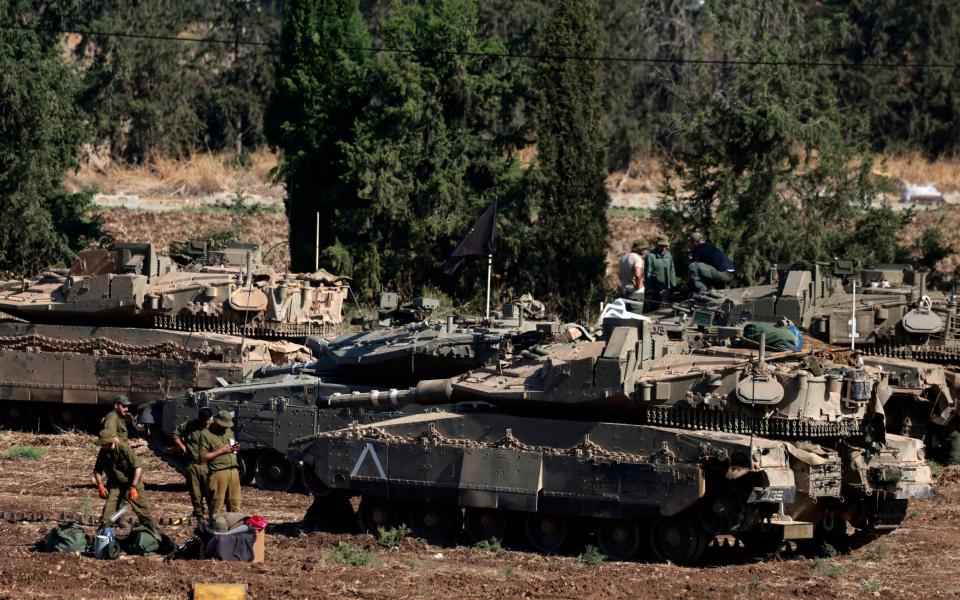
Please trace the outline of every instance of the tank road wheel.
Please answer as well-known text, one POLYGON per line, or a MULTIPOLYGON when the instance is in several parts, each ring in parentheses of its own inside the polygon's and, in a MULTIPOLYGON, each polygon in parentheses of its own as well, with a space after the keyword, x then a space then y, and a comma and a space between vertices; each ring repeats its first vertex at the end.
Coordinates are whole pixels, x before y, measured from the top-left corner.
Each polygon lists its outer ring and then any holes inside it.
POLYGON ((640 546, 641 532, 639 524, 636 520, 622 519, 601 519, 597 528, 597 541, 600 548, 608 558, 618 561, 625 561, 631 559, 637 552, 640 546))
POLYGON ((562 548, 568 536, 569 528, 567 519, 559 516, 541 513, 531 513, 526 516, 525 527, 527 539, 532 548, 541 553, 548 554, 557 552, 562 548))
POLYGON ((0 425, 11 429, 23 431, 28 431, 32 429, 33 421, 32 407, 27 402, 2 402, 0 405, 0 425))
POLYGON ((47 407, 46 412, 46 421, 52 431, 86 430, 89 420, 85 412, 83 405, 55 403, 47 407))
POLYGON ((470 508, 465 509, 465 530, 473 543, 479 543, 489 541, 495 538, 500 541, 504 540, 507 527, 507 515, 503 510, 489 508, 470 508))
POLYGON ((411 507, 409 521, 408 522, 415 537, 422 538, 435 545, 444 545, 452 543, 461 530, 463 523, 463 515, 459 507, 441 505, 417 504, 411 507))
POLYGON ((707 535, 699 524, 687 516, 660 517, 653 523, 650 533, 650 541, 654 554, 658 559, 672 562, 676 564, 687 564, 695 562, 702 556, 708 542, 707 535))
POLYGON ((262 453, 257 461, 255 478, 257 487, 267 490, 276 491, 291 491, 297 482, 297 469, 295 465, 279 452, 268 450, 262 453))
POLYGON ((366 496, 361 500, 357 513, 357 518, 359 526, 362 531, 377 535, 380 527, 387 529, 397 526, 400 522, 397 507, 390 501, 374 497, 366 496))

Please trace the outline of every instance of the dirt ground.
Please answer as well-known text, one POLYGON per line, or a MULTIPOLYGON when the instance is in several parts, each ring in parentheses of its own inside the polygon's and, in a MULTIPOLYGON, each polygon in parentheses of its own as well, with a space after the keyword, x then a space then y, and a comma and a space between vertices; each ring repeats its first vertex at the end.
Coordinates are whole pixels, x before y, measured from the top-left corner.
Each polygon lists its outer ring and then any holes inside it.
MULTIPOLYGON (((752 560, 732 550, 718 550, 705 567, 685 568, 667 564, 605 562, 592 567, 575 555, 547 557, 514 550, 491 551, 468 547, 438 548, 408 538, 392 551, 378 546, 372 536, 324 533, 300 534, 297 525, 310 501, 305 496, 244 488, 244 510, 264 515, 273 525, 268 530, 265 563, 253 564, 177 561, 166 565, 160 558, 124 557, 117 561, 100 561, 77 555, 35 553, 31 548, 55 523, 0 519, 0 598, 99 598, 158 599, 188 598, 193 582, 247 583, 250 598, 568 598, 580 600, 615 598, 881 598, 960 597, 960 469, 948 468, 940 473, 936 498, 914 504, 903 528, 839 557, 809 560, 801 556, 763 561, 752 560), (349 566, 336 562, 330 555, 340 542, 373 552, 368 566, 349 566)), ((89 478, 95 450, 92 436, 83 434, 45 435, 0 431, 0 457, 14 444, 46 449, 41 459, 0 458, 0 512, 51 514, 86 512, 98 515, 102 505, 89 478)), ((184 517, 190 510, 180 476, 144 448, 137 449, 147 462, 147 490, 155 513, 162 518, 184 517)), ((188 539, 190 526, 163 528, 177 541, 188 539)))

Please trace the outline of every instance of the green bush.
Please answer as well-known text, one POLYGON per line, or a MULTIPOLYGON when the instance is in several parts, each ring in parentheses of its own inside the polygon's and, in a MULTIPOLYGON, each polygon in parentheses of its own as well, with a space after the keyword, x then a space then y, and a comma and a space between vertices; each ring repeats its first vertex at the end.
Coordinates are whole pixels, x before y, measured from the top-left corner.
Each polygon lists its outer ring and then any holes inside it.
POLYGON ((353 566, 365 566, 371 564, 374 554, 373 550, 366 549, 360 549, 349 543, 340 542, 334 550, 330 553, 329 558, 331 562, 353 566))
POLYGON ((606 560, 606 557, 602 551, 597 547, 593 545, 588 545, 580 556, 580 559, 585 563, 592 566, 597 566, 606 560))
POLYGON ((496 552, 502 551, 502 542, 498 537, 493 537, 486 540, 483 540, 475 544, 475 548, 481 550, 486 550, 496 552))
POLYGON ((46 453, 46 449, 27 446, 15 445, 3 452, 3 458, 14 459, 19 458, 36 461, 42 459, 46 453))
POLYGON ((405 525, 401 525, 398 527, 392 527, 390 528, 378 527, 378 542, 380 545, 390 549, 394 548, 403 538, 410 534, 411 530, 405 525))

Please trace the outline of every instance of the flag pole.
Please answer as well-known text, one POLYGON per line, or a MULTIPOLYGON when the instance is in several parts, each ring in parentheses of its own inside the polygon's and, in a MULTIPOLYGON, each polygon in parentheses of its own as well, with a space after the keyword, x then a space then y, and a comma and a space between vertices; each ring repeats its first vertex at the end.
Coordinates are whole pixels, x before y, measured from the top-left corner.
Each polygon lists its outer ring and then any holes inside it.
POLYGON ((487 276, 486 299, 486 307, 485 318, 489 323, 490 317, 490 306, 491 290, 492 268, 492 253, 488 255, 488 267, 487 276))

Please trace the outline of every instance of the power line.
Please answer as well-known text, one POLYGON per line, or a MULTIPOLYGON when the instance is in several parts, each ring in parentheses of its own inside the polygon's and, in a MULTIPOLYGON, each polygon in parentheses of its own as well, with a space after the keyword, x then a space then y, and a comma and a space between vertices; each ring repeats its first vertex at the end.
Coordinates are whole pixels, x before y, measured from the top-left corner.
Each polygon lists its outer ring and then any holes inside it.
MULTIPOLYGON (((876 69, 960 69, 960 63, 928 63, 866 62, 856 63, 836 61, 764 60, 674 58, 631 56, 547 54, 534 53, 488 52, 426 48, 405 48, 378 46, 363 47, 327 46, 328 50, 375 53, 409 54, 430 54, 479 58, 497 58, 519 60, 602 62, 718 66, 777 66, 876 69)), ((251 40, 233 40, 209 37, 190 37, 171 35, 99 31, 79 29, 34 28, 23 26, 0 26, 0 30, 28 31, 43 34, 67 34, 188 43, 201 43, 276 48, 280 46, 275 42, 251 40)))

